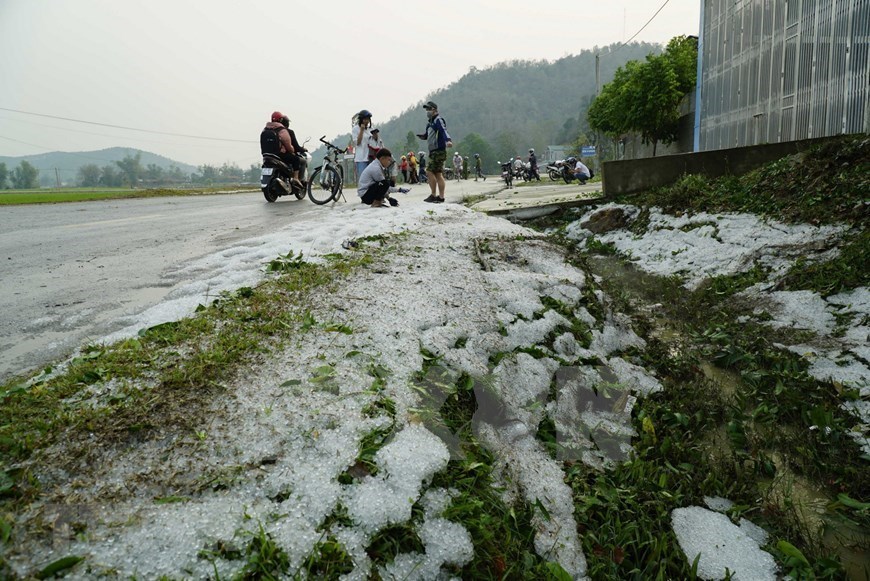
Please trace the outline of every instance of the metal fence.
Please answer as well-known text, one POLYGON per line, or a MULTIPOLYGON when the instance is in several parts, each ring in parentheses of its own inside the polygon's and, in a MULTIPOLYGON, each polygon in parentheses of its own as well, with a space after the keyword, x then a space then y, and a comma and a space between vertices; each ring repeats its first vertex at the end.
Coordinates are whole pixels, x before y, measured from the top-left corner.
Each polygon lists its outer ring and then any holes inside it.
POLYGON ((703 0, 701 45, 699 49, 700 92, 698 125, 696 129, 696 149, 701 151, 867 131, 870 120, 870 88, 870 0, 703 0))

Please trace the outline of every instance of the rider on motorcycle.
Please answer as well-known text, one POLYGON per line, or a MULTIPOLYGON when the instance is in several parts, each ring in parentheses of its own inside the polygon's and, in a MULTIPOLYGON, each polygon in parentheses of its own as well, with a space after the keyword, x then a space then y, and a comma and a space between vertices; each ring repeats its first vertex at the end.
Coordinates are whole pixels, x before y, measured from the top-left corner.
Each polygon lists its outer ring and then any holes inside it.
POLYGON ((289 116, 283 115, 280 122, 289 134, 294 153, 295 162, 293 166, 290 166, 294 168, 292 179, 301 184, 299 177, 300 174, 304 176, 307 162, 305 154, 307 150, 301 145, 298 142, 294 131, 289 128, 289 116))
POLYGON ((271 121, 266 124, 261 134, 261 153, 264 155, 268 153, 276 155, 292 170, 291 182, 297 187, 302 188, 302 184, 298 179, 298 160, 294 143, 295 139, 291 139, 291 134, 287 127, 280 122, 286 117, 279 111, 274 111, 271 116, 271 121))

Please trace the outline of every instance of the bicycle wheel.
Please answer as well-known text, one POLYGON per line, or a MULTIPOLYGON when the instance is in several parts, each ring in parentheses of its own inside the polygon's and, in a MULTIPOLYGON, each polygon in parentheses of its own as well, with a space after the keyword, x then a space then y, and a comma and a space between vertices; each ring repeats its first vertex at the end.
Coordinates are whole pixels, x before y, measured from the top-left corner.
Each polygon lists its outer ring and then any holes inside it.
POLYGON ((340 176, 336 170, 332 168, 326 168, 325 173, 321 167, 317 167, 312 175, 308 185, 308 195, 310 200, 317 205, 323 205, 333 200, 338 194, 342 186, 342 181, 340 176))
POLYGON ((343 168, 340 164, 334 167, 338 173, 339 181, 338 188, 333 191, 333 200, 338 201, 339 196, 341 196, 343 192, 343 183, 344 179, 343 172, 343 168))

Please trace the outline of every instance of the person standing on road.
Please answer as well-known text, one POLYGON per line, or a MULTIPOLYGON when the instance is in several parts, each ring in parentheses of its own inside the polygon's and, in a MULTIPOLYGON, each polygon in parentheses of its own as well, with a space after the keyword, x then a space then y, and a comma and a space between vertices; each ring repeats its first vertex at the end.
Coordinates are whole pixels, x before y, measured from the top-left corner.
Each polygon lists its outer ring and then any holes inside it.
POLYGON ((446 129, 446 121, 439 115, 438 106, 432 101, 428 101, 423 107, 427 114, 428 122, 424 133, 416 134, 419 139, 427 140, 429 148, 429 158, 427 168, 427 176, 430 187, 431 195, 423 201, 433 203, 444 203, 446 185, 443 175, 443 167, 446 160, 446 149, 452 147, 453 143, 446 129), (436 196, 436 186, 438 192, 436 196))
POLYGON ((354 162, 358 184, 362 172, 369 163, 368 154, 368 146, 371 135, 372 113, 365 109, 363 109, 353 117, 352 141, 354 149, 354 162))
POLYGON ((368 150, 368 159, 369 163, 376 158, 377 151, 384 147, 384 142, 380 139, 378 127, 371 130, 371 135, 368 142, 367 146, 368 150))
POLYGON ((420 151, 417 155, 418 159, 419 171, 418 182, 423 184, 426 180, 426 160, 424 151, 420 151))
POLYGON ((462 158, 458 151, 453 155, 453 165, 455 178, 457 182, 460 181, 462 172, 462 158))
POLYGON ((482 163, 479 153, 474 153, 475 161, 475 168, 476 176, 474 181, 478 181, 478 178, 482 177, 484 182, 486 181, 486 176, 482 174, 482 163))
POLYGON ((409 173, 410 183, 414 184, 418 182, 417 176, 418 170, 418 162, 415 153, 412 151, 408 152, 408 157, 409 173))
POLYGON ((406 156, 402 155, 400 162, 399 167, 403 177, 403 183, 409 183, 408 170, 408 164, 406 156))
POLYGON ((534 148, 529 148, 529 154, 528 161, 530 165, 529 167, 530 171, 530 178, 534 178, 538 181, 540 181, 540 176, 538 172, 538 168, 537 161, 534 148))

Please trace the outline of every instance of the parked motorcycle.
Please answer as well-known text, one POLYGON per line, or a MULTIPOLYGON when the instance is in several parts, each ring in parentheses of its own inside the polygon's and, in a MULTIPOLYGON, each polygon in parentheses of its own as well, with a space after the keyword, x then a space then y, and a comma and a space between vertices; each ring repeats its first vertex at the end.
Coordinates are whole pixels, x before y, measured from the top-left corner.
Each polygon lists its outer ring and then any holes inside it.
POLYGON ((557 181, 562 179, 562 169, 564 165, 564 160, 557 160, 557 161, 547 164, 546 169, 549 178, 553 181, 557 181))
POLYGON ((504 181, 509 189, 512 188, 513 179, 514 173, 513 164, 512 160, 504 163, 498 162, 500 164, 502 171, 501 176, 504 181))
POLYGON ((266 200, 271 203, 276 201, 280 196, 293 195, 298 199, 304 198, 307 193, 308 171, 312 156, 303 148, 303 167, 301 171, 299 180, 302 185, 294 185, 291 179, 293 170, 276 154, 267 153, 263 154, 263 160, 261 168, 261 189, 266 200))

